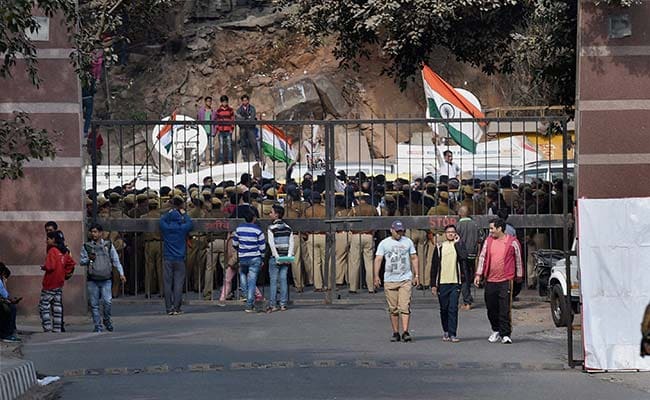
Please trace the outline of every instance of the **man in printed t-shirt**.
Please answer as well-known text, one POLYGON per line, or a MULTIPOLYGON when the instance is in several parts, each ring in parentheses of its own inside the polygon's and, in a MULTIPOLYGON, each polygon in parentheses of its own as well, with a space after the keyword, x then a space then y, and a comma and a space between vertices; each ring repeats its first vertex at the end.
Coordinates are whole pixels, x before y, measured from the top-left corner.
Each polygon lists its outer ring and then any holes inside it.
POLYGON ((406 342, 412 341, 408 330, 409 326, 411 293, 412 287, 418 285, 419 281, 418 270, 418 259, 413 242, 409 238, 404 236, 404 227, 401 221, 397 220, 391 224, 391 236, 383 240, 378 246, 374 263, 374 284, 377 289, 382 284, 379 275, 383 258, 385 260, 384 287, 393 333, 390 341, 395 342, 402 340, 406 342), (399 327, 400 315, 402 323, 403 332, 400 338, 399 327))

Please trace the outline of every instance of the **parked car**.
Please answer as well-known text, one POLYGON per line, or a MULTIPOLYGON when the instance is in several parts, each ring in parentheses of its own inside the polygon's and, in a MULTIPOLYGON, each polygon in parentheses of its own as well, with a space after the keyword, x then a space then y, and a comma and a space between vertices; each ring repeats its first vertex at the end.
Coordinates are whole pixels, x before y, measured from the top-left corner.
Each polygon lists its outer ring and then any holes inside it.
MULTIPOLYGON (((512 183, 518 185, 525 183, 531 183, 532 180, 536 178, 546 181, 552 182, 556 179, 563 179, 563 160, 547 160, 545 161, 538 161, 527 163, 522 168, 512 172, 512 183)), ((575 164, 572 160, 567 163, 568 184, 573 184, 575 181, 575 164)))
MULTIPOLYGON (((566 259, 562 258, 554 261, 548 283, 548 294, 550 302, 552 318, 554 323, 557 327, 563 327, 573 322, 574 314, 579 314, 581 311, 580 278, 578 261, 576 255, 570 255, 570 261, 571 287, 567 289, 566 274, 566 259), (566 297, 570 295, 570 306, 567 306, 566 297)), ((575 254, 577 241, 574 241, 571 254, 575 254)))

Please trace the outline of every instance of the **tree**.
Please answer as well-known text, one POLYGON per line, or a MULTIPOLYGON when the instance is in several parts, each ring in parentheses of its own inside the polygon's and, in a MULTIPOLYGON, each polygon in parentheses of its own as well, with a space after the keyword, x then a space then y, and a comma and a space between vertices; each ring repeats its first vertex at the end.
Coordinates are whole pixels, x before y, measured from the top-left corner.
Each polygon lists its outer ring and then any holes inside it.
POLYGON ((385 70, 403 87, 419 73, 421 63, 436 63, 428 58, 437 45, 450 50, 459 60, 479 67, 488 74, 518 72, 528 81, 531 98, 540 99, 547 104, 573 105, 575 97, 575 57, 577 2, 569 0, 458 0, 368 1, 304 0, 296 2, 283 0, 283 5, 297 4, 292 10, 288 25, 306 34, 314 45, 319 45, 326 36, 335 36, 335 54, 344 66, 357 67, 361 57, 367 56, 377 48, 390 61, 385 70))
MULTIPOLYGON (((38 8, 48 17, 62 15, 68 28, 74 49, 70 57, 76 72, 83 84, 88 84, 92 81, 91 66, 97 50, 103 50, 105 58, 113 58, 115 44, 129 42, 132 37, 157 31, 155 22, 172 6, 172 0, 141 0, 135 1, 113 0, 81 0, 77 6, 77 0, 0 0, 0 53, 3 57, 0 66, 0 79, 11 79, 13 70, 19 57, 23 58, 28 75, 32 83, 37 86, 41 83, 38 73, 38 59, 36 49, 28 34, 39 31, 39 25, 32 15, 33 9, 38 8)), ((24 114, 18 114, 15 120, 0 120, 0 179, 16 179, 22 176, 22 164, 32 158, 41 159, 55 156, 54 146, 46 130, 35 130, 29 124, 29 118, 24 114)))
POLYGON ((23 164, 31 159, 43 160, 45 158, 54 158, 56 151, 55 146, 51 139, 52 134, 43 129, 37 130, 30 126, 29 121, 29 117, 23 113, 16 113, 14 120, 0 120, 0 180, 7 179, 16 179, 23 176, 23 164))

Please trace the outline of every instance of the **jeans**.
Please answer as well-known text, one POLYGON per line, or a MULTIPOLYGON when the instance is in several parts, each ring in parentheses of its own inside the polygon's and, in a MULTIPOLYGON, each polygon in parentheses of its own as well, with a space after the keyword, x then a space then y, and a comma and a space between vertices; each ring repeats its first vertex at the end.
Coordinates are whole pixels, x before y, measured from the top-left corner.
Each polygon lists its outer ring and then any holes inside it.
POLYGON ((207 131, 207 148, 203 156, 203 161, 208 161, 212 162, 214 158, 214 138, 212 134, 207 131))
POLYGON ((228 131, 218 133, 219 147, 219 157, 218 161, 225 163, 233 161, 232 136, 232 132, 228 131))
POLYGON ((290 264, 277 264, 275 257, 271 257, 269 262, 270 284, 270 306, 274 308, 277 304, 277 298, 278 275, 279 273, 280 285, 280 306, 286 306, 288 299, 288 288, 287 275, 290 264))
POLYGON ((243 292, 248 293, 246 298, 248 307, 252 307, 255 300, 255 293, 257 278, 261 268, 262 260, 260 256, 252 259, 239 259, 240 284, 243 292))
POLYGON ((242 143, 242 151, 244 154, 245 161, 251 161, 253 155, 255 161, 259 161, 260 159, 259 149, 256 136, 255 129, 249 127, 247 128, 241 128, 240 132, 242 143))
POLYGON ((463 304, 470 305, 474 302, 473 297, 471 291, 471 287, 473 283, 474 274, 475 258, 470 258, 462 262, 464 279, 462 280, 461 289, 462 296, 463 300, 463 304))
POLYGON ((440 307, 440 314, 443 331, 448 333, 452 337, 457 336, 458 316, 458 306, 460 291, 460 285, 456 284, 441 284, 438 289, 438 296, 440 307))
POLYGON ((100 317, 100 298, 103 303, 103 321, 105 326, 107 327, 111 326, 112 288, 112 283, 111 278, 107 280, 98 281, 88 280, 87 283, 87 288, 92 315, 94 325, 96 329, 101 329, 102 325, 102 321, 100 317))
POLYGON ((183 288, 186 273, 185 262, 183 261, 177 261, 163 260, 163 273, 164 289, 165 305, 167 313, 174 311, 180 311, 181 309, 183 288))

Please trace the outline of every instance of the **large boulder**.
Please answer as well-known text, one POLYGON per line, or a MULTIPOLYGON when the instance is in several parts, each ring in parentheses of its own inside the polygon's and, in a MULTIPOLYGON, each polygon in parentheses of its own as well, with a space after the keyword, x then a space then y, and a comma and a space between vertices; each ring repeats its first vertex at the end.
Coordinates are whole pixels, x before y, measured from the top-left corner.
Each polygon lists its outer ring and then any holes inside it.
POLYGON ((310 120, 314 119, 319 120, 323 119, 324 112, 319 94, 312 80, 308 78, 303 78, 299 80, 283 82, 276 84, 273 89, 273 96, 275 103, 274 113, 277 120, 310 120))
POLYGON ((349 105, 342 96, 340 89, 336 86, 326 77, 322 75, 318 75, 312 79, 313 82, 320 96, 323 107, 328 113, 338 118, 347 116, 350 111, 350 107, 349 105))

